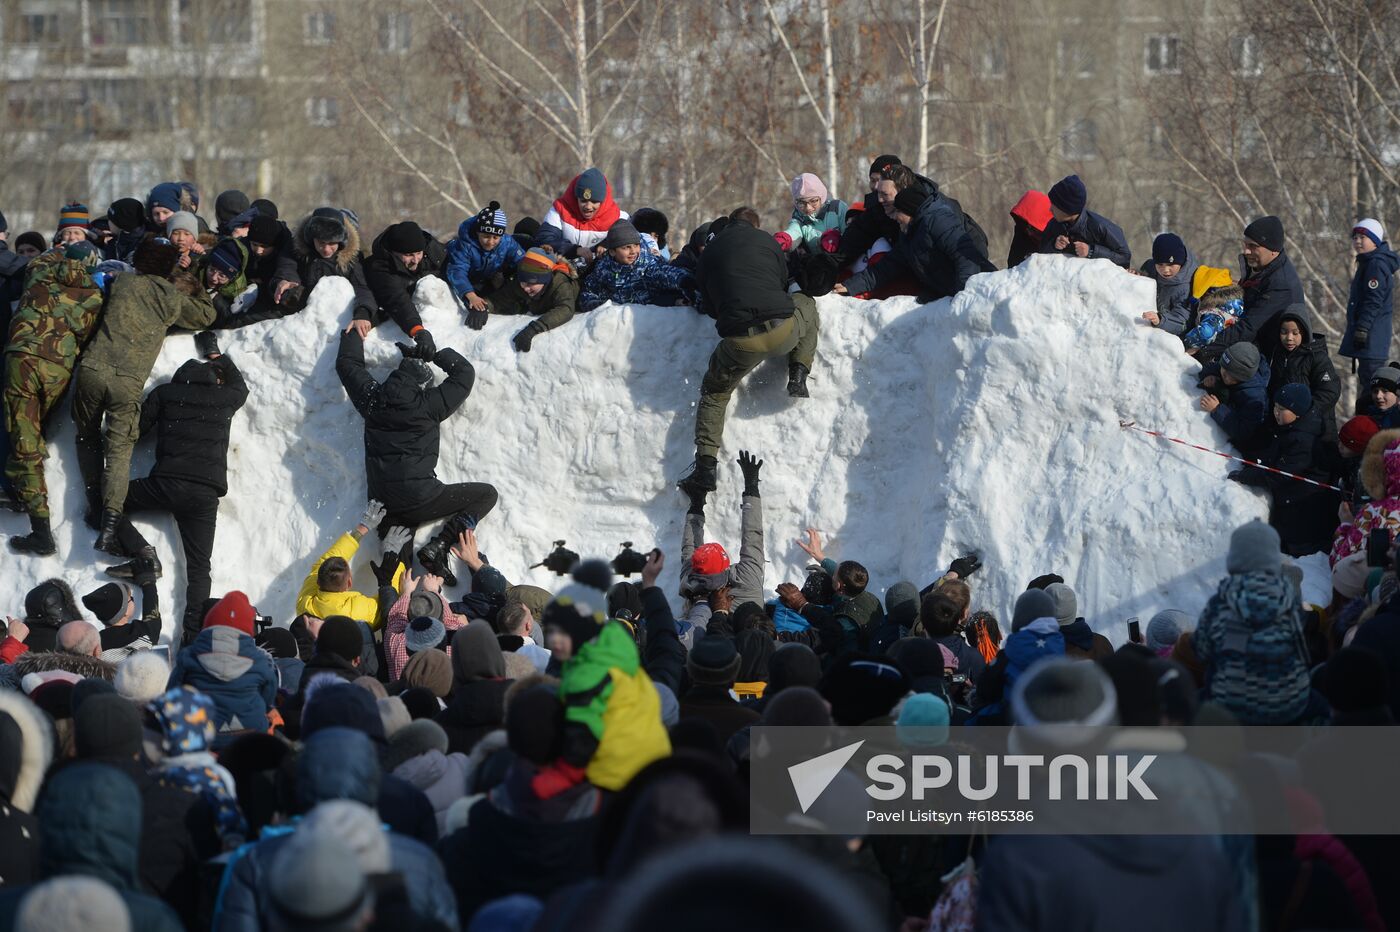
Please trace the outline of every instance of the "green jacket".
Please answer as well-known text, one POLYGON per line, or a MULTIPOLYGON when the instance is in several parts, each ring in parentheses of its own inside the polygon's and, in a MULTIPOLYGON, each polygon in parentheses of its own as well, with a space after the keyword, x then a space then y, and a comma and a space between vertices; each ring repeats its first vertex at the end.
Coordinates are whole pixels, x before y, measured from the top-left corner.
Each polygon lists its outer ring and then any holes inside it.
MULTIPOLYGON (((205 285, 205 274, 209 259, 210 248, 198 258, 195 269, 199 281, 212 298, 221 299, 230 304, 246 291, 249 284, 246 274, 249 258, 249 251, 243 240, 238 238, 226 238, 227 241, 234 243, 238 249, 240 256, 240 266, 239 273, 225 285, 211 291, 205 285)), ((219 245, 226 241, 221 238, 219 245)))
POLYGON ((144 383, 150 373, 168 330, 173 327, 198 330, 214 322, 215 310, 202 290, 194 297, 187 296, 168 280, 157 276, 125 272, 113 280, 102 320, 83 355, 81 365, 86 369, 103 370, 144 383))
POLYGON ((552 330, 570 321, 576 312, 579 287, 576 278, 557 271, 552 274, 551 283, 535 298, 528 297, 514 279, 487 299, 492 311, 504 314, 528 314, 536 317, 546 330, 552 330))
POLYGON ((25 290, 20 305, 12 318, 5 351, 32 355, 71 369, 83 345, 91 334, 102 307, 103 294, 91 276, 91 270, 79 261, 66 259, 61 251, 51 250, 34 258, 28 265, 25 290))

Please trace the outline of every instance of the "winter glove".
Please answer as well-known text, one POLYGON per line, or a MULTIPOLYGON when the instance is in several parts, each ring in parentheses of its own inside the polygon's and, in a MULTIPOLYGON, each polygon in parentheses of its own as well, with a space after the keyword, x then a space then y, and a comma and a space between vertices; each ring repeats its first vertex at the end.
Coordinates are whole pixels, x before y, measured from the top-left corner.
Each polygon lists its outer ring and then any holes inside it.
POLYGON ((776 590, 780 601, 784 606, 800 614, 809 602, 795 584, 785 582, 779 585, 776 590))
POLYGON ((1356 329, 1353 334, 1353 345, 1365 345, 1369 343, 1369 331, 1364 329, 1356 329))
POLYGON ((737 461, 741 469, 745 481, 744 495, 757 497, 759 493, 759 476, 763 461, 756 459, 750 452, 741 450, 737 461))
POLYGON ((370 560, 370 567, 376 579, 377 585, 381 588, 393 586, 393 580, 401 561, 398 554, 386 552, 380 564, 370 560))
POLYGON ((206 330, 195 335, 195 343, 197 354, 200 358, 207 359, 221 354, 217 341, 217 337, 214 332, 206 330))
POLYGON ((365 510, 358 520, 357 525, 372 529, 378 526, 386 516, 387 509, 381 502, 372 499, 367 502, 365 510))
POLYGON ((397 558, 402 552, 404 548, 412 539, 412 532, 409 528, 402 526, 393 526, 388 530, 383 539, 383 553, 387 556, 392 555, 397 558))
POLYGON ((792 237, 783 230, 774 234, 774 238, 780 247, 784 252, 791 251, 793 244, 792 237))
POLYGON ((839 230, 833 229, 824 232, 820 239, 820 246, 823 251, 828 254, 834 254, 838 252, 841 240, 841 234, 839 230))
POLYGON ((689 499, 690 503, 688 510, 688 514, 695 514, 703 516, 708 492, 704 490, 696 490, 686 485, 683 490, 689 499))
POLYGON ((1042 590, 1046 589, 1049 585, 1057 583, 1064 583, 1064 578, 1057 574, 1045 574, 1034 579, 1028 584, 1027 589, 1038 589, 1042 590))
POLYGON ((516 350, 520 352, 530 352, 534 337, 547 330, 539 321, 533 321, 526 327, 516 334, 512 341, 516 350))
POLYGON ((949 570, 956 573, 959 579, 966 579, 982 567, 979 553, 973 552, 953 560, 949 570))
POLYGON ((411 344, 410 343, 396 342, 395 346, 401 353, 405 359, 423 359, 421 345, 416 342, 411 344))
POLYGON ((303 310, 305 293, 302 285, 295 284, 284 293, 279 303, 284 308, 293 313, 303 310))
POLYGON ((417 345, 419 358, 430 362, 436 354, 437 348, 431 333, 425 329, 420 329, 413 335, 413 339, 417 345))
POLYGON ((485 311, 477 311, 473 310, 468 312, 466 322, 468 327, 474 330, 479 330, 483 329, 488 319, 489 313, 485 311))

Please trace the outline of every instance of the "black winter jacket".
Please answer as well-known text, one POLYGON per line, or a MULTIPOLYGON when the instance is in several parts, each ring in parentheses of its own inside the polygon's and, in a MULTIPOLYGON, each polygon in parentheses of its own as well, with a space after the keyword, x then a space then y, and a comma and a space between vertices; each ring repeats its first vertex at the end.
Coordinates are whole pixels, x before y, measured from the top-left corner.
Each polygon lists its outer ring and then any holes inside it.
POLYGON ((716 319, 718 333, 723 337, 740 336, 755 326, 770 320, 790 318, 794 313, 793 301, 787 290, 789 280, 786 256, 771 235, 743 221, 728 222, 707 245, 702 255, 696 277, 703 309, 716 319))
POLYGON ((1305 300, 1302 286, 1296 270, 1287 254, 1283 252, 1267 266, 1254 272, 1249 269, 1245 260, 1241 257, 1240 285, 1243 291, 1244 314, 1231 326, 1222 331, 1213 344, 1223 348, 1238 342, 1253 341, 1267 359, 1271 356, 1278 343, 1278 330, 1283 312, 1293 305, 1303 304, 1305 300))
POLYGON ((1322 425, 1324 442, 1335 442, 1337 431, 1335 406, 1340 394, 1340 383, 1326 346, 1326 338, 1311 331, 1305 306, 1299 305, 1280 315, 1280 326, 1287 320, 1294 320, 1303 334, 1303 343, 1292 352, 1287 352, 1280 342, 1269 359, 1270 373, 1269 396, 1271 403, 1276 399, 1279 391, 1285 384, 1299 383, 1308 385, 1312 396, 1313 410, 1319 413, 1322 425))
POLYGON ((261 256, 254 253, 250 247, 245 275, 249 283, 258 285, 261 289, 265 286, 272 287, 278 275, 279 263, 288 262, 295 266, 295 255, 292 232, 287 228, 286 224, 278 221, 279 231, 277 241, 273 244, 271 252, 261 256))
MULTIPOLYGON (((864 199, 864 210, 850 213, 837 255, 840 265, 848 265, 861 257, 879 238, 885 238, 893 248, 901 235, 897 222, 886 214, 876 192, 869 192, 864 199)), ((941 191, 937 183, 923 175, 916 175, 916 186, 931 197, 939 197, 960 216, 977 254, 985 258, 990 254, 986 235, 978 223, 963 211, 959 202, 941 191)))
MULTIPOLYGON (((1269 523, 1279 532, 1283 553, 1299 556, 1326 547, 1335 529, 1338 496, 1326 489, 1260 469, 1245 466, 1237 476, 1243 484, 1269 489, 1271 496, 1269 523)), ((1272 424, 1265 449, 1258 461, 1264 465, 1320 482, 1329 482, 1327 446, 1323 438, 1323 421, 1315 406, 1291 425, 1272 424)))
POLYGON ((854 276, 846 284, 847 291, 854 294, 875 290, 906 273, 912 273, 921 284, 921 300, 934 300, 956 294, 962 290, 972 275, 996 270, 986 255, 985 245, 979 250, 965 223, 961 210, 951 200, 934 193, 925 200, 905 232, 897 239, 892 256, 854 276))
POLYGON ((231 420, 248 398, 248 388, 238 368, 226 354, 207 364, 192 359, 181 365, 170 382, 153 389, 143 403, 140 428, 143 436, 154 426, 157 430, 156 459, 150 475, 202 483, 209 486, 221 497, 227 493, 227 460, 231 420))
POLYGON ((441 278, 446 262, 446 251, 444 246, 425 232, 422 259, 415 270, 409 271, 401 261, 382 244, 383 232, 374 242, 370 258, 363 264, 368 285, 378 303, 379 313, 373 317, 357 307, 355 314, 356 319, 370 319, 377 323, 387 316, 393 319, 407 335, 420 326, 422 321, 413 301, 413 295, 419 281, 425 277, 434 276, 441 278))
POLYGON ((1088 258, 1102 258, 1107 259, 1124 268, 1131 268, 1131 251, 1121 228, 1111 220, 1086 209, 1072 222, 1066 223, 1053 219, 1048 223, 1042 235, 1039 248, 1040 253, 1075 255, 1073 247, 1075 243, 1084 242, 1090 246, 1088 258), (1071 244, 1063 250, 1056 249, 1055 242, 1060 235, 1067 236, 1071 244))
POLYGON ((292 251, 279 259, 276 278, 302 285, 304 292, 303 300, 308 299, 321 279, 327 277, 344 277, 350 282, 355 293, 354 314, 355 319, 371 319, 377 306, 366 281, 361 255, 361 240, 356 224, 347 217, 343 220, 348 240, 329 258, 321 258, 310 238, 307 229, 307 216, 293 238, 292 251))
POLYGON ((435 477, 440 445, 440 424, 468 398, 474 381, 474 367, 453 349, 440 349, 432 362, 448 374, 443 384, 422 390, 404 370, 395 370, 381 385, 370 375, 364 362, 363 341, 353 330, 342 334, 335 368, 355 408, 365 419, 364 436, 368 497, 381 501, 391 512, 417 506, 438 493, 445 486, 435 477))

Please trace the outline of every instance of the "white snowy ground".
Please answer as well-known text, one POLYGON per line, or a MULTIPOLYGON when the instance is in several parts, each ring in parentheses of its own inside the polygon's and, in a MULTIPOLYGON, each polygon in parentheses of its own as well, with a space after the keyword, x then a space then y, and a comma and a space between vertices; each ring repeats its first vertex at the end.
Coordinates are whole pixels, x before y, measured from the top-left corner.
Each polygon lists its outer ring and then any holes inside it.
MULTIPOLYGON (((770 360, 737 390, 727 425, 718 492, 710 497, 708 535, 737 553, 741 477, 734 458, 742 447, 762 456, 769 590, 784 580, 800 582, 807 559, 793 541, 809 525, 821 530, 830 556, 862 561, 878 593, 902 578, 923 585, 966 549, 980 549, 986 566, 973 580, 976 604, 1004 618, 1028 579, 1057 571, 1079 592, 1081 615, 1118 642, 1126 619, 1170 607, 1197 612, 1224 573, 1223 556, 1232 528, 1267 511, 1262 495, 1225 481, 1227 461, 1119 429, 1120 418, 1220 449, 1226 438, 1196 406, 1192 364, 1174 337, 1154 331, 1137 318, 1154 305, 1152 284, 1103 262, 1039 256, 1015 270, 977 276, 959 297, 920 307, 909 297, 875 303, 830 296, 819 301, 823 328, 807 401, 786 396, 786 364, 770 360)), ((508 340, 526 321, 503 316, 472 332, 444 283, 432 280, 418 293, 423 316, 439 344, 459 349, 477 368, 476 389, 444 427, 440 479, 491 481, 502 501, 479 529, 483 549, 510 580, 551 587, 557 579, 536 564, 560 537, 582 555, 611 558, 623 540, 667 551, 666 589, 674 590, 685 498, 673 486, 692 461, 693 415, 700 381, 716 337, 712 322, 687 308, 603 307, 535 340, 531 354, 517 354, 508 340)), ((337 338, 349 315, 349 284, 331 278, 298 316, 219 335, 245 374, 252 394, 233 425, 228 491, 219 516, 213 592, 239 588, 283 624, 290 620, 296 591, 311 561, 359 516, 365 497, 360 420, 333 372, 337 338)), ((39 578, 61 574, 82 594, 94 586, 108 558, 92 550, 73 455, 73 430, 66 406, 54 418, 48 471, 61 556, 37 560, 0 549, 0 583, 18 615, 23 593, 39 578)), ((168 567, 160 588, 169 620, 182 600, 183 567, 172 519, 141 517, 168 567)), ((366 356, 382 377, 397 360, 398 327, 388 323, 370 335, 366 356)), ((165 381, 194 350, 190 335, 168 338, 151 383, 165 381)), ((24 533, 23 516, 0 517, 0 534, 24 533)), ((143 443, 133 468, 143 476, 152 456, 143 443)), ((355 565, 368 578, 368 547, 355 565)))

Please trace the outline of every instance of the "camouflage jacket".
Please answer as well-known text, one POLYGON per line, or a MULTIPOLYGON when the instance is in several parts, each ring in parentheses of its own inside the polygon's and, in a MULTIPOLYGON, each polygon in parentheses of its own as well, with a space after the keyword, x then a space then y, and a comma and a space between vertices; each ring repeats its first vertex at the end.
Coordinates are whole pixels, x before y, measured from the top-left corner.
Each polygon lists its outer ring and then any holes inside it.
POLYGON ((11 320, 5 351, 32 355, 71 368, 80 350, 93 330, 102 306, 103 294, 91 276, 91 270, 81 262, 65 258, 61 251, 51 250, 34 258, 28 265, 25 290, 19 306, 11 320))
POLYGON ((80 362, 84 369, 104 371, 145 382, 160 351, 167 330, 173 327, 196 329, 207 326, 215 320, 214 308, 202 290, 194 297, 187 296, 168 280, 154 275, 127 273, 116 276, 112 283, 104 314, 80 362))

